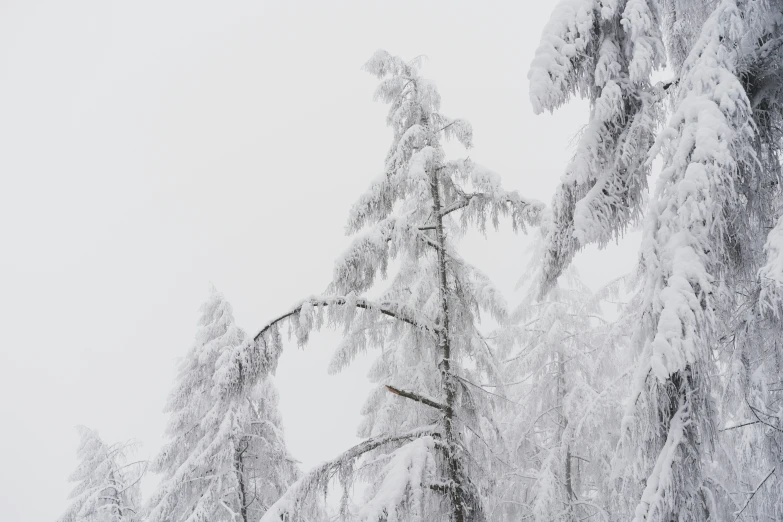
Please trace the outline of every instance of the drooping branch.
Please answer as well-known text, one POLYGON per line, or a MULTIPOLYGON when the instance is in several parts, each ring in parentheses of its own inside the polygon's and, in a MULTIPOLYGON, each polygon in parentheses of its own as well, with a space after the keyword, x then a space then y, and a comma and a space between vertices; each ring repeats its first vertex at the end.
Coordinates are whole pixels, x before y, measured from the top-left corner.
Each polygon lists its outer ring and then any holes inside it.
POLYGON ((424 426, 399 435, 377 437, 368 439, 356 445, 334 459, 318 466, 291 485, 287 491, 269 509, 262 518, 260 522, 273 522, 279 520, 286 514, 294 514, 301 512, 308 496, 322 491, 329 483, 344 467, 349 466, 357 459, 364 454, 386 445, 414 440, 425 436, 440 437, 438 426, 424 426))
POLYGON ((442 411, 446 411, 446 406, 439 403, 433 400, 417 394, 407 391, 396 388, 389 385, 385 385, 385 388, 390 392, 396 395, 410 399, 440 410, 442 411))
POLYGON ((266 332, 279 323, 299 313, 304 304, 321 307, 350 305, 360 309, 376 311, 387 316, 432 333, 437 333, 441 328, 428 320, 417 317, 418 312, 402 304, 388 302, 378 303, 362 298, 355 299, 342 296, 321 296, 307 299, 289 311, 266 324, 254 337, 254 341, 258 342, 266 332))

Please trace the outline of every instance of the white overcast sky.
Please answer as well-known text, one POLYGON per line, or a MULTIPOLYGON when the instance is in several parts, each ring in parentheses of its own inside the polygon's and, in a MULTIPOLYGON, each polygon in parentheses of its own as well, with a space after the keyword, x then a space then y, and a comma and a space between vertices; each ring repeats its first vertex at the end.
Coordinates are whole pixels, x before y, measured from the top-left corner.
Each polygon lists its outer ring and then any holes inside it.
MULTIPOLYGON (((199 307, 211 281, 232 303, 238 323, 249 332, 302 297, 322 291, 330 279, 333 260, 350 241, 343 234, 348 207, 380 170, 391 136, 385 125, 385 107, 372 101, 375 80, 359 69, 378 47, 408 58, 424 53, 429 59, 424 72, 440 86, 445 114, 467 118, 473 123, 476 145, 469 156, 501 174, 507 187, 548 202, 570 154, 572 139, 587 117, 586 103, 577 101, 553 115, 533 116, 528 100, 526 75, 540 34, 554 2, 468 1, 299 1, 3 0, 0 4, 0 436, 0 521, 53 521, 65 507, 77 441, 75 424, 97 428, 108 442, 136 438, 144 444, 139 456, 153 456, 161 444, 166 419, 162 411, 178 360, 191 346, 199 307)), ((317 334, 305 351, 291 345, 282 358, 276 378, 290 450, 308 468, 354 443, 359 409, 367 389, 366 358, 340 376, 328 376, 325 369, 338 334, 317 334)), ((528 240, 503 233, 465 239, 464 254, 481 265, 514 300, 513 285, 522 274, 528 240)), ((593 287, 634 266, 637 238, 634 233, 619 248, 591 249, 577 259, 581 274, 593 287)))

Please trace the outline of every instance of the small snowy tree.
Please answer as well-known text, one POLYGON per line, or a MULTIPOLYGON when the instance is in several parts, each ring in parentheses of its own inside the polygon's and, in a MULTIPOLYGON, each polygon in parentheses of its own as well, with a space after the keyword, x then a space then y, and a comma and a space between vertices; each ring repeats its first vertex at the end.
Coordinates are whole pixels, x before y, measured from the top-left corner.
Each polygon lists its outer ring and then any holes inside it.
MULTIPOLYGON (((456 522, 484 520, 483 494, 491 487, 493 458, 486 451, 496 432, 491 409, 476 407, 481 400, 475 385, 481 378, 498 376, 493 352, 477 325, 482 311, 503 322, 507 315, 502 297, 482 273, 459 257, 456 240, 470 227, 498 226, 500 217, 507 216, 516 230, 537 221, 542 205, 502 188, 498 175, 468 160, 446 160, 441 141, 452 138, 469 148, 473 134, 468 122, 447 118, 439 112, 440 96, 432 83, 419 75, 419 59, 408 62, 379 50, 364 67, 381 81, 375 97, 390 105, 387 121, 394 135, 383 172, 351 209, 347 232, 360 234, 337 262, 328 295, 309 298, 263 328, 252 341, 239 349, 234 360, 262 375, 274 369, 281 350, 280 325, 286 320, 300 344, 305 343, 311 330, 327 325, 342 325, 347 336, 335 355, 332 370, 338 371, 369 346, 382 350, 370 376, 379 385, 368 399, 360 432, 367 440, 303 477, 262 519, 271 522, 284 513, 306 513, 312 496, 336 476, 346 488, 357 475, 369 479, 369 497, 354 513, 359 520, 452 520, 456 522), (374 301, 363 296, 380 277, 386 278, 393 261, 397 264, 388 286, 374 301)), ((349 515, 350 507, 347 496, 342 503, 343 516, 349 515)))
MULTIPOLYGON (((169 398, 167 409, 171 415, 168 428, 169 439, 153 463, 153 471, 163 475, 162 480, 150 503, 146 520, 150 522, 215 522, 220 521, 255 522, 296 478, 299 473, 285 446, 274 386, 268 379, 241 387, 241 394, 217 386, 218 381, 235 370, 233 357, 235 347, 244 341, 245 333, 235 325, 230 304, 212 287, 210 297, 202 307, 195 344, 181 364, 177 382, 169 398)), ((244 383, 241 367, 238 375, 231 375, 236 382, 244 383)))
POLYGON ((139 483, 146 467, 146 462, 126 462, 128 454, 132 448, 132 444, 124 443, 108 445, 99 437, 98 433, 83 426, 78 426, 77 430, 80 436, 80 442, 77 450, 78 466, 68 480, 77 483, 70 495, 71 504, 64 514, 59 518, 57 522, 134 522, 140 520, 138 513, 140 501, 139 483))

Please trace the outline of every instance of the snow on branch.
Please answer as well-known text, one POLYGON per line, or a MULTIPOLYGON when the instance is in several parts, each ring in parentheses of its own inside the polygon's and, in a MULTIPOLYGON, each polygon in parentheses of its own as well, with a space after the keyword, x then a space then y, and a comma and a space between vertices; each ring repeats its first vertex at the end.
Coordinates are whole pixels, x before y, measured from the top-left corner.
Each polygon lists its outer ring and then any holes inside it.
POLYGON ((539 114, 547 110, 551 111, 565 103, 568 99, 579 87, 579 73, 585 65, 588 46, 595 43, 594 0, 560 0, 546 25, 528 75, 530 98, 535 113, 539 114))
POLYGON ((664 163, 646 227, 642 248, 642 262, 648 269, 646 288, 646 305, 655 319, 650 368, 661 382, 698 359, 700 350, 706 350, 706 337, 713 323, 713 280, 721 274, 716 271, 727 256, 729 237, 726 216, 745 210, 734 189, 733 175, 744 165, 753 161, 751 110, 744 88, 735 74, 736 58, 730 50, 742 33, 742 21, 734 0, 724 0, 706 22, 701 35, 683 66, 680 98, 668 126, 661 134, 650 154, 651 159, 662 152, 664 163))
POLYGON ((472 161, 468 158, 446 162, 442 170, 449 175, 442 179, 446 200, 452 202, 441 211, 442 218, 456 211, 463 210, 459 219, 463 230, 474 224, 481 232, 485 231, 488 221, 497 230, 500 216, 510 217, 514 231, 525 230, 527 226, 538 226, 545 205, 537 200, 523 197, 516 191, 510 191, 503 188, 500 176, 495 172, 472 161), (470 192, 463 188, 463 184, 470 187, 470 192))
POLYGON ((635 83, 646 82, 654 68, 665 66, 665 50, 661 35, 656 4, 647 0, 628 0, 624 9, 621 22, 623 28, 628 35, 633 47, 631 60, 628 67, 630 80, 635 83))
POLYGON ((535 112, 552 111, 577 93, 590 100, 590 119, 580 137, 575 155, 569 164, 554 197, 547 227, 545 257, 540 285, 546 293, 580 249, 592 242, 604 247, 611 240, 619 238, 628 226, 639 219, 650 170, 647 154, 654 142, 659 118, 660 93, 650 84, 650 73, 665 64, 665 51, 660 30, 657 3, 650 0, 629 0, 625 2, 601 0, 560 0, 545 31, 529 73, 531 101, 535 112))
MULTIPOLYGON (((387 466, 389 473, 384 481, 384 487, 379 490, 363 512, 372 514, 378 506, 395 508, 394 504, 400 500, 400 482, 405 482, 407 477, 419 478, 419 489, 425 472, 434 468, 434 462, 427 456, 435 445, 435 438, 440 436, 436 426, 426 426, 402 434, 372 438, 360 443, 334 459, 318 466, 295 482, 265 513, 259 522, 278 522, 282 519, 307 513, 314 496, 325 489, 333 478, 346 476, 341 473, 344 469, 351 469, 359 457, 380 447, 405 442, 409 443, 395 452, 398 458, 391 461, 387 466)), ((376 521, 377 517, 372 519, 365 515, 361 519, 376 521)), ((402 486, 403 493, 410 479, 402 486)))
MULTIPOLYGON (((407 306, 397 303, 376 303, 366 299, 353 296, 327 296, 323 297, 313 297, 305 300, 288 312, 271 321, 258 332, 254 338, 255 343, 261 341, 266 334, 281 322, 287 319, 296 317, 310 321, 311 317, 306 317, 304 312, 312 312, 313 308, 334 306, 347 306, 379 313, 432 333, 439 331, 440 327, 436 325, 427 318, 419 317, 421 314, 407 306)), ((303 326, 307 323, 299 323, 303 326)))
POLYGON ((673 472, 673 466, 683 463, 678 461, 679 449, 682 444, 686 442, 685 432, 687 424, 687 404, 682 404, 671 420, 666 441, 656 460, 655 465, 649 477, 640 502, 635 511, 633 522, 645 522, 651 520, 661 519, 668 513, 672 513, 672 497, 676 497, 674 489, 677 487, 676 476, 673 472))
POLYGON ((423 313, 405 304, 390 301, 376 302, 350 294, 346 296, 317 296, 306 299, 292 309, 269 322, 251 339, 247 339, 232 350, 224 352, 221 356, 221 364, 215 374, 215 390, 220 395, 229 390, 241 389, 249 383, 253 383, 259 377, 275 370, 282 348, 280 328, 283 323, 288 322, 292 332, 301 346, 307 343, 311 331, 321 328, 324 324, 324 310, 327 310, 328 325, 342 324, 348 329, 354 321, 357 309, 379 318, 385 316, 433 336, 441 329, 423 313))
POLYGON ((410 252, 416 257, 420 257, 422 244, 429 248, 438 248, 438 244, 421 232, 427 228, 411 224, 411 215, 407 215, 390 216, 380 221, 365 233, 356 238, 335 263, 332 287, 338 292, 348 291, 363 292, 372 287, 378 275, 386 277, 390 261, 402 253, 410 252))
POLYGON ((425 494, 436 473, 435 458, 433 454, 435 439, 431 436, 425 436, 416 439, 394 451, 382 472, 383 480, 371 500, 361 507, 358 514, 359 521, 374 522, 380 520, 391 522, 421 519, 424 514, 424 502, 425 494), (405 511, 401 509, 404 505, 405 511))
POLYGON ((769 233, 764 248, 766 256, 766 262, 759 271, 758 276, 761 287, 759 302, 762 311, 767 312, 779 317, 783 311, 783 217, 780 217, 775 226, 769 233))

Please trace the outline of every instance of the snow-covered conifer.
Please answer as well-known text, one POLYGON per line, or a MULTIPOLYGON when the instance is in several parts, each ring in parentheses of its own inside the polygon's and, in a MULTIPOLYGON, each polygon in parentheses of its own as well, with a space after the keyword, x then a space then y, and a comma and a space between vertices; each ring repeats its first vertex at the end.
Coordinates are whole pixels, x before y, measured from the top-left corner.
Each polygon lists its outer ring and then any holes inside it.
MULTIPOLYGON (((620 401, 630 373, 631 362, 626 353, 628 324, 624 315, 616 324, 601 319, 601 303, 608 297, 615 297, 620 281, 593 295, 581 281, 573 268, 569 268, 541 300, 535 284, 531 284, 525 298, 515 313, 513 323, 495 334, 501 338, 499 355, 503 358, 503 387, 508 398, 503 433, 507 447, 508 461, 514 467, 502 474, 500 494, 495 497, 494 519, 510 521, 528 517, 536 521, 567 521, 595 517, 599 520, 610 520, 611 498, 610 459, 619 434, 620 401)), ((545 234, 533 258, 541 261, 540 249, 546 239, 545 234)))
MULTIPOLYGON (((168 440, 153 463, 153 471, 162 475, 162 480, 151 500, 146 516, 148 522, 256 522, 298 476, 297 467, 286 451, 274 385, 267 379, 240 386, 233 392, 220 386, 220 380, 235 370, 234 349, 244 342, 245 333, 235 325, 230 304, 212 287, 210 297, 202 307, 195 344, 181 364, 176 384, 169 397, 167 409, 171 416, 168 427, 168 440)), ((245 380, 241 372, 233 377, 241 384, 245 380)))
MULTIPOLYGON (((651 16, 641 15, 640 2, 585 2, 563 1, 547 31, 530 75, 534 108, 553 109, 575 91, 590 92, 587 84, 599 86, 602 80, 585 78, 605 54, 595 35, 605 32, 600 17, 623 10, 622 27, 628 44, 619 46, 628 61, 630 48, 638 48, 642 57, 658 47, 651 39, 662 35, 674 78, 652 89, 643 81, 639 85, 650 103, 650 115, 663 110, 662 100, 670 100, 673 113, 652 147, 635 147, 629 157, 646 170, 655 156, 663 158, 663 169, 645 221, 640 270, 640 308, 635 314, 638 363, 623 425, 623 437, 615 463, 626 479, 618 499, 619 514, 640 521, 730 519, 740 514, 779 515, 779 501, 763 492, 772 483, 778 451, 759 435, 762 426, 776 436, 781 415, 775 411, 774 375, 781 348, 772 339, 780 329, 780 296, 777 282, 778 248, 775 224, 780 215, 780 159, 783 106, 781 83, 783 10, 779 0, 711 0, 703 2, 672 0, 649 5, 651 16)), ((562 270, 574 251, 592 237, 579 224, 584 198, 573 192, 568 172, 554 202, 549 257, 542 277, 545 289, 562 270)), ((593 120, 599 112, 598 96, 591 96, 593 120)), ((638 80, 630 58, 627 69, 630 82, 638 80)), ((628 221, 620 214, 613 230, 620 230, 628 221)), ((629 209, 638 209, 637 199, 622 203, 629 209)), ((600 144, 612 144, 611 139, 601 135, 600 144)), ((623 121, 632 121, 634 112, 629 111, 623 121)))
POLYGON ((440 114, 440 97, 433 83, 419 75, 420 59, 409 62, 379 50, 364 67, 381 81, 375 97, 389 105, 387 121, 394 135, 382 172, 352 208, 347 229, 357 237, 337 262, 328 295, 309 298, 263 328, 252 342, 237 350, 237 359, 254 362, 259 374, 273 370, 281 349, 280 322, 289 321, 297 341, 305 343, 311 330, 327 325, 342 325, 347 335, 333 358, 332 371, 338 371, 351 362, 356 354, 373 346, 382 350, 370 373, 377 386, 366 402, 360 434, 367 440, 302 478, 263 519, 272 521, 282 512, 307 512, 307 498, 336 476, 346 487, 358 476, 369 480, 368 497, 354 509, 346 496, 342 504, 343 515, 351 512, 360 520, 484 520, 483 497, 493 478, 486 472, 495 462, 488 449, 497 435, 491 408, 477 406, 487 399, 476 383, 499 375, 492 349, 478 328, 481 312, 503 322, 507 315, 503 298, 483 273, 460 258, 456 242, 468 228, 498 227, 500 217, 507 217, 516 231, 538 221, 542 205, 501 187, 499 175, 467 159, 447 160, 441 143, 452 138, 468 148, 473 134, 469 123, 440 114), (382 277, 390 282, 375 300, 362 296, 382 277))
POLYGON ((77 483, 70 495, 71 503, 65 513, 59 518, 57 522, 132 522, 139 521, 140 496, 139 483, 146 467, 146 462, 127 462, 128 453, 133 447, 128 443, 106 444, 99 436, 97 432, 83 426, 78 426, 77 430, 80 436, 80 442, 77 450, 78 466, 68 480, 77 483))

